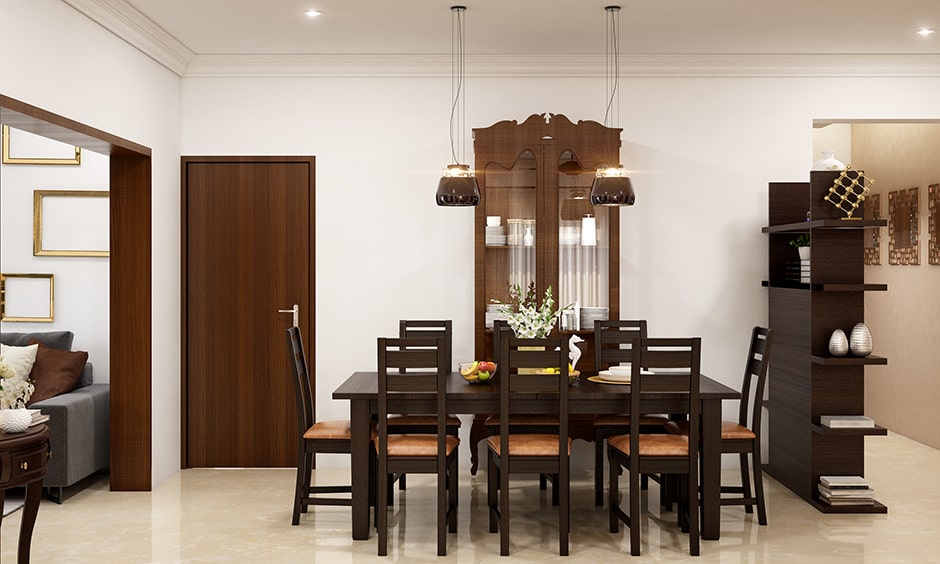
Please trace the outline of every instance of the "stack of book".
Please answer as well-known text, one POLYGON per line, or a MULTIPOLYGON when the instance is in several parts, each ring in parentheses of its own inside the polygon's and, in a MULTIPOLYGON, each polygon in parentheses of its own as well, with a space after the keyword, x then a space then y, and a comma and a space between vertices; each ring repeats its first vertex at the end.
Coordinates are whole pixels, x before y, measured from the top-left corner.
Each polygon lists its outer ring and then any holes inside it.
POLYGON ((821 415, 820 420, 821 426, 831 428, 875 428, 875 423, 872 418, 861 415, 821 415))
POLYGON ((873 505, 874 501, 873 495, 874 491, 863 477, 846 475, 844 476, 821 476, 818 487, 821 501, 832 506, 873 505))
POLYGON ((786 261, 784 267, 784 279, 788 281, 803 283, 810 283, 811 277, 810 264, 810 260, 801 260, 797 261, 786 261))
POLYGON ((31 420, 30 427, 47 421, 50 419, 49 415, 44 414, 43 415, 39 409, 27 409, 31 416, 31 420))

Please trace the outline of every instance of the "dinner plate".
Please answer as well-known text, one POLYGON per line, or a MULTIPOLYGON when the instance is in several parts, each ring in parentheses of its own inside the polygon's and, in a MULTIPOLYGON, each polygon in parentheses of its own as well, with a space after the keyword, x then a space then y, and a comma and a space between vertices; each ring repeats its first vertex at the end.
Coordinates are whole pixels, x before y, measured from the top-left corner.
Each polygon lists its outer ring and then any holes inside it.
POLYGON ((632 375, 630 374, 624 375, 626 376, 615 375, 609 370, 602 370, 598 372, 599 379, 609 382, 624 383, 629 383, 632 375))

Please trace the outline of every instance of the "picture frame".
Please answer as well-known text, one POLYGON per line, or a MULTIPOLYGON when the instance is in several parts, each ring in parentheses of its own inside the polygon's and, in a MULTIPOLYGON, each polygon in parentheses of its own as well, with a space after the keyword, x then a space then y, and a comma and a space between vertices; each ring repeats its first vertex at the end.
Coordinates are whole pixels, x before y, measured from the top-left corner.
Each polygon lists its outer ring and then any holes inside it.
POLYGON ((891 191, 888 195, 889 245, 888 253, 889 265, 920 265, 919 226, 919 187, 914 187, 906 190, 891 191))
POLYGON ((90 257, 110 257, 110 196, 109 191, 91 190, 34 190, 33 221, 33 256, 90 257))
POLYGON ((54 322, 54 274, 26 273, 17 274, 0 274, 0 321, 7 322, 54 322))
MULTIPOLYGON (((77 166, 81 165, 81 147, 75 146, 59 155, 35 156, 18 156, 14 153, 13 132, 18 131, 7 125, 3 125, 0 134, 2 138, 2 149, 0 157, 0 163, 7 165, 68 165, 77 166)), ((44 139, 45 144, 43 149, 51 148, 54 143, 68 149, 68 145, 44 139)), ((28 132, 20 132, 26 134, 28 132)))

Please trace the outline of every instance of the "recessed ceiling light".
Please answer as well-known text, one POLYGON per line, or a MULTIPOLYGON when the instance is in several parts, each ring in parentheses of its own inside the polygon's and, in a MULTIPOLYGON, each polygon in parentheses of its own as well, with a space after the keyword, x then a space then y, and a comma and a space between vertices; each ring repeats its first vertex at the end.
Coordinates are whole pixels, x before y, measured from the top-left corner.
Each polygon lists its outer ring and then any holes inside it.
POLYGON ((314 9, 310 9, 305 12, 306 15, 311 18, 315 18, 321 15, 320 11, 314 9))
POLYGON ((935 31, 934 29, 926 28, 922 28, 917 31, 917 33, 923 37, 926 37, 932 35, 935 31))

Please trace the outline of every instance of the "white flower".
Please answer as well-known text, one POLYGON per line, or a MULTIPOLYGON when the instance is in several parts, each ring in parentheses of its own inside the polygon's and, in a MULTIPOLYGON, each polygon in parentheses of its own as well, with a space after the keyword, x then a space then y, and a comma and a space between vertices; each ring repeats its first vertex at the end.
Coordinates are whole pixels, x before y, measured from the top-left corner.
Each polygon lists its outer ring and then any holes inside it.
POLYGON ((506 316, 508 323, 518 338, 543 338, 548 336, 555 324, 560 310, 553 309, 555 304, 552 294, 551 285, 547 288, 541 305, 537 304, 535 294, 535 286, 533 281, 528 287, 524 296, 520 285, 510 285, 510 303, 504 303, 493 299, 494 303, 501 304, 497 311, 506 316))

